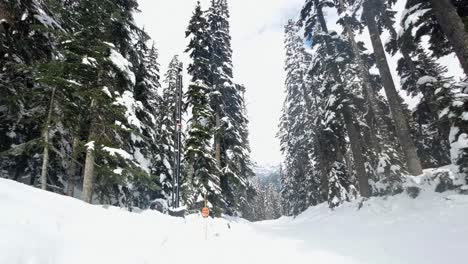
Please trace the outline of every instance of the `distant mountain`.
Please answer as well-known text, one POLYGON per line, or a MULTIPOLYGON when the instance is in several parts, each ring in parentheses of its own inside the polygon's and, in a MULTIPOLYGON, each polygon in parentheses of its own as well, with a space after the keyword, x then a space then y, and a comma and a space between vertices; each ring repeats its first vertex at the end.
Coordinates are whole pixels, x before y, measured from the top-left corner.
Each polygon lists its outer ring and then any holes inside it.
POLYGON ((260 189, 266 189, 271 185, 273 185, 275 190, 279 192, 281 188, 281 184, 280 167, 279 165, 274 165, 270 166, 258 166, 254 167, 254 171, 256 175, 253 179, 254 184, 258 185, 260 189))
POLYGON ((257 165, 254 167, 254 171, 256 175, 256 176, 260 178, 269 177, 275 174, 279 174, 280 170, 280 165, 257 165))

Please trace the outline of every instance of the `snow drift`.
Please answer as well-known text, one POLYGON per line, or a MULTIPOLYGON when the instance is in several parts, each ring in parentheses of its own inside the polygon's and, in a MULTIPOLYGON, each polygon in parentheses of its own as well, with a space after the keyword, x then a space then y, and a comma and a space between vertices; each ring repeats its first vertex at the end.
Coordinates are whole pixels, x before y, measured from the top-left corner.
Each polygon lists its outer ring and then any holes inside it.
POLYGON ((376 264, 410 264, 462 263, 468 249, 468 197, 454 192, 437 193, 423 190, 415 200, 405 194, 384 198, 374 198, 363 203, 355 202, 346 204, 331 212, 326 204, 312 208, 296 218, 284 217, 278 220, 252 223, 239 219, 226 218, 204 220, 198 215, 191 215, 185 219, 169 217, 154 211, 128 212, 120 208, 89 205, 78 200, 43 191, 5 179, 0 179, 0 264, 94 264, 211 263, 278 263, 351 264, 357 263, 376 264), (205 241, 205 226, 208 235, 205 241))

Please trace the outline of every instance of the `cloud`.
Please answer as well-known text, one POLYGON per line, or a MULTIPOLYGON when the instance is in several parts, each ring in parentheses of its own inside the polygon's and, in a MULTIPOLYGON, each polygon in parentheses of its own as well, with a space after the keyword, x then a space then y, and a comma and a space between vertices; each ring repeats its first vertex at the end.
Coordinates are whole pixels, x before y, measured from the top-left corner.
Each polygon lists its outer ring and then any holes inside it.
MULTIPOLYGON (((278 164, 281 158, 278 139, 275 138, 284 97, 284 73, 283 26, 289 18, 296 18, 304 0, 230 0, 230 5, 234 71, 236 81, 245 84, 247 88, 246 95, 250 120, 250 137, 253 159, 260 164, 278 164)), ((139 0, 141 13, 137 17, 137 22, 145 27, 155 41, 160 53, 160 61, 163 72, 174 54, 182 54, 187 44, 184 34, 195 5, 196 1, 192 0, 174 0, 170 1, 154 0, 139 0)), ((203 0, 202 4, 204 8, 208 8, 209 0, 203 0)), ((182 59, 187 61, 187 57, 183 55, 182 59)))

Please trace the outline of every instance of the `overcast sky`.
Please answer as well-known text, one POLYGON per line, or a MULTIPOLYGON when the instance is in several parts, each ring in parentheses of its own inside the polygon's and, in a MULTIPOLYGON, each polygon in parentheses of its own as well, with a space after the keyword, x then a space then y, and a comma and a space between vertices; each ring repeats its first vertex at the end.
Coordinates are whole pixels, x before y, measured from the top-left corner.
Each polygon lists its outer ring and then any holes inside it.
MULTIPOLYGON (((245 84, 247 88, 247 96, 250 125, 250 137, 253 159, 261 165, 277 165, 280 161, 279 141, 275 138, 284 95, 284 73, 283 26, 289 18, 295 18, 305 0, 230 0, 231 24, 234 70, 236 82, 245 84)), ((160 53, 160 62, 163 74, 172 56, 176 54, 182 54, 186 46, 185 31, 197 0, 139 0, 141 13, 137 17, 138 23, 144 26, 153 38, 160 53)), ((201 0, 203 8, 208 8, 209 0, 201 0)))

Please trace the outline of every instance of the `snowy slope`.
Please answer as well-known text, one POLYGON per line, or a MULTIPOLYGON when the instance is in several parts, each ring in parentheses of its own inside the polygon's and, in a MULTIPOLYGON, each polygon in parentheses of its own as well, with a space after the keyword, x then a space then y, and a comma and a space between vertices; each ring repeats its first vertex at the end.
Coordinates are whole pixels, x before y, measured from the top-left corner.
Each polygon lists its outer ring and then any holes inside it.
POLYGON ((377 198, 367 202, 358 211, 358 203, 349 203, 332 212, 325 206, 313 207, 297 218, 284 218, 274 221, 252 223, 239 219, 208 219, 208 240, 205 240, 204 229, 206 222, 197 215, 188 216, 186 220, 173 218, 154 212, 130 213, 117 208, 105 208, 85 204, 77 200, 42 191, 11 181, 0 179, 0 264, 97 264, 208 263, 261 263, 368 264, 400 264, 463 263, 468 249, 468 197, 451 193, 438 194, 423 192, 417 200, 402 195, 385 199, 377 198))

